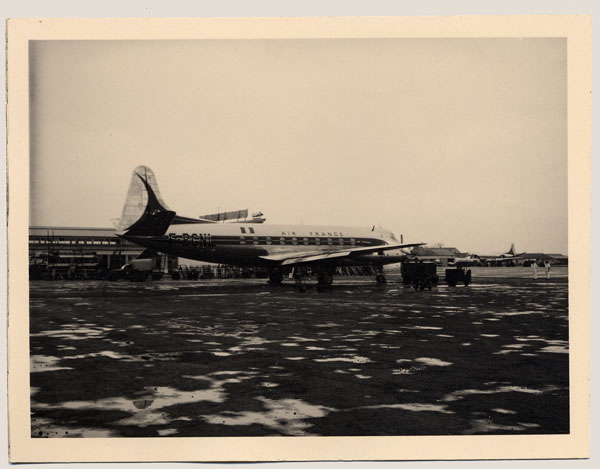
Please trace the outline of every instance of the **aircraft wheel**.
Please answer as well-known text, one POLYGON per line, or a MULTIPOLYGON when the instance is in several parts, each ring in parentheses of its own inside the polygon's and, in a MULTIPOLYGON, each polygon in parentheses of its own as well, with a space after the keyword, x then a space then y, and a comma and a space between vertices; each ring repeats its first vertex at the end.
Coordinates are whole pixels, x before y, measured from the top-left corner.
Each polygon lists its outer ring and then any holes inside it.
POLYGON ((278 285, 282 283, 283 279, 283 274, 279 272, 274 272, 269 274, 269 283, 272 285, 278 285))
POLYGON ((324 272, 319 272, 318 277, 318 285, 322 287, 327 287, 333 284, 333 277, 331 274, 324 272))

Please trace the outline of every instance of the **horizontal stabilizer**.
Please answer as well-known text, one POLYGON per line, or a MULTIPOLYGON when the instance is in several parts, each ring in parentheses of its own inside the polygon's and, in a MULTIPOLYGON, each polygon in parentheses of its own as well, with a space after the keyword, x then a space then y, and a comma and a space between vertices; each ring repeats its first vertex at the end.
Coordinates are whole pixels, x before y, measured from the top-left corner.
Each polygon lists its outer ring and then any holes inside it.
POLYGON ((211 214, 205 215, 201 215, 199 218, 203 220, 213 221, 216 222, 229 220, 234 219, 240 219, 247 218, 248 214, 248 209, 239 210, 226 212, 222 212, 211 214))

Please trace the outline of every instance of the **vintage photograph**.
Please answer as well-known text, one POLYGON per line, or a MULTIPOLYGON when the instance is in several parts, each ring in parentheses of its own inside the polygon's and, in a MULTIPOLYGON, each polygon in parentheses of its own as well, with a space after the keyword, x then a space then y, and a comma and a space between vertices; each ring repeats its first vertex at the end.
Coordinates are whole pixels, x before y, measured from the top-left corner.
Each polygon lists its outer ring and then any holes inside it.
POLYGON ((29 430, 31 439, 226 437, 289 437, 525 435, 570 435, 572 428, 570 369, 570 262, 567 37, 244 37, 192 39, 32 39, 28 41, 29 176, 28 275, 29 430))

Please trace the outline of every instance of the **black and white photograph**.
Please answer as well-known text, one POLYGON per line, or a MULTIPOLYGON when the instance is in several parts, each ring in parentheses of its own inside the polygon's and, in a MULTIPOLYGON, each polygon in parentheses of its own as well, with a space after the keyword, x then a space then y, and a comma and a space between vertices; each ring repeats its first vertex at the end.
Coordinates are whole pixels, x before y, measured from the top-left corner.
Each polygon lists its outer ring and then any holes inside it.
POLYGON ((27 46, 28 158, 28 205, 27 276, 28 371, 29 439, 80 440, 135 438, 169 440, 185 437, 285 437, 519 436, 572 434, 572 240, 580 235, 570 227, 569 141, 568 40, 561 36, 398 37, 268 37, 152 38, 30 38, 27 46))

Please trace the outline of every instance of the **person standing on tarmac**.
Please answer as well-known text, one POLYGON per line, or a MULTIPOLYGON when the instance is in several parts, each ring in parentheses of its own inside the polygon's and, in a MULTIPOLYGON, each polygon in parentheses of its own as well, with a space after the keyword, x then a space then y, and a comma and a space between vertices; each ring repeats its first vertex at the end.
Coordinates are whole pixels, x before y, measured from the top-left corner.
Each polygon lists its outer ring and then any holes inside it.
POLYGON ((533 273, 534 279, 538 280, 536 279, 538 278, 537 265, 537 260, 534 260, 531 265, 532 269, 533 269, 533 273))
POLYGON ((546 276, 546 280, 550 280, 550 276, 551 264, 549 260, 548 260, 544 261, 544 263, 546 276))

